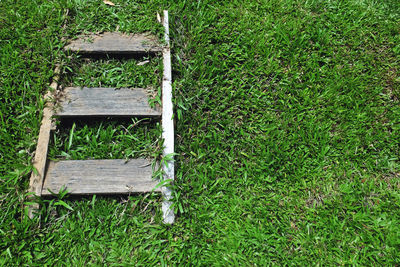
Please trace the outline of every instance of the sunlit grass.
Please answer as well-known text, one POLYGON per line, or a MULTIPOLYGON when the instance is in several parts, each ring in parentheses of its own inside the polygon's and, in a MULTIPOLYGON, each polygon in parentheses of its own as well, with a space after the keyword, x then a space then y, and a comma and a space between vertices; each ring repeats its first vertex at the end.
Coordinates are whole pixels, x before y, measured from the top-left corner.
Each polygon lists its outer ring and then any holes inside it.
MULTIPOLYGON (((399 159, 400 121, 399 90, 400 34, 400 3, 396 1, 256 1, 192 2, 126 2, 114 0, 116 7, 107 6, 100 1, 0 2, 0 86, 0 142, 0 168, 2 182, 0 186, 0 234, 1 260, 6 265, 30 264, 101 265, 341 265, 399 265, 400 235, 400 178, 399 159), (141 66, 136 64, 143 59, 134 59, 126 63, 112 59, 99 60, 98 64, 62 54, 61 36, 73 37, 85 32, 118 30, 128 32, 150 31, 162 38, 162 29, 156 20, 156 13, 165 8, 170 10, 176 132, 176 174, 175 193, 177 221, 172 227, 161 224, 160 196, 156 194, 124 197, 91 197, 80 199, 62 198, 68 207, 48 199, 42 210, 42 226, 22 218, 21 212, 40 123, 40 111, 43 107, 42 97, 50 81, 55 63, 60 60, 71 68, 63 79, 64 85, 159 87, 161 68, 156 58, 141 66), (70 10, 66 32, 60 28, 67 6, 70 10)), ((80 122, 65 124, 53 134, 50 155, 52 159, 115 158, 153 156, 160 148, 160 128, 155 121, 106 121, 80 122)))

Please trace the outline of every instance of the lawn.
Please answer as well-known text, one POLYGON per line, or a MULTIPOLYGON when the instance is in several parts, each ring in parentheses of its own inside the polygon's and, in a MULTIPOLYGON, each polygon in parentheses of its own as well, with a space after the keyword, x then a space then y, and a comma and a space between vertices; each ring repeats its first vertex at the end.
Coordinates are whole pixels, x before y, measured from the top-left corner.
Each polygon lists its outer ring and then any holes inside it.
MULTIPOLYGON (((7 265, 190 265, 400 265, 400 2, 396 0, 329 0, 191 1, 131 1, 113 0, 115 6, 106 5, 100 0, 11 1, 2 0, 0 7, 0 265, 7 265), (171 35, 176 132, 176 160, 175 207, 178 220, 171 226, 161 224, 161 197, 157 194, 103 197, 72 198, 64 195, 43 201, 40 224, 38 218, 31 220, 22 215, 43 108, 43 95, 49 87, 56 63, 63 63, 62 86, 135 86, 153 89, 157 103, 162 69, 158 58, 142 58, 125 61, 108 58, 93 62, 63 52, 64 38, 75 38, 79 33, 103 31, 151 32, 162 38, 163 31, 155 16, 164 9, 169 9, 171 35)), ((49 157, 55 159, 160 157, 160 124, 150 120, 109 120, 104 121, 64 122, 52 136, 49 157)))

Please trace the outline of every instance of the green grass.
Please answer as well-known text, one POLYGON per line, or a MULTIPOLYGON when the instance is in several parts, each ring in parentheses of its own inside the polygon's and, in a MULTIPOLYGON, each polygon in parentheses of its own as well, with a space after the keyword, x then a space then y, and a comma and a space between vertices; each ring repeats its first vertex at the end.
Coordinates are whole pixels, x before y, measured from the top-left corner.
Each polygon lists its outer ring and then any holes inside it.
MULTIPOLYGON (((115 0, 116 7, 105 6, 101 1, 40 1, 0 2, 0 144, 0 261, 5 265, 101 264, 114 265, 285 265, 398 265, 400 261, 400 146, 400 2, 393 0, 298 1, 294 0, 168 2, 161 1, 125 3, 115 0), (63 36, 70 38, 85 32, 118 30, 128 32, 150 31, 162 38, 162 28, 157 23, 155 14, 169 8, 171 33, 176 123, 176 181, 175 185, 177 220, 174 226, 161 224, 161 197, 156 194, 124 197, 71 199, 67 196, 44 201, 41 225, 22 217, 22 207, 25 200, 43 105, 42 96, 48 88, 57 60, 67 63, 76 76, 65 69, 64 85, 150 86, 157 90, 160 82, 160 60, 138 67, 139 59, 126 63, 106 58, 97 64, 61 53, 63 36), (66 7, 69 11, 66 30, 62 29, 66 7)), ((123 121, 107 120, 102 123, 95 121, 86 126, 81 121, 53 134, 50 157, 76 159, 101 157, 114 158, 158 156, 160 127, 153 121, 123 121)))
POLYGON ((159 58, 143 58, 139 60, 130 59, 126 60, 122 59, 108 59, 90 60, 78 59, 69 63, 64 72, 65 74, 61 82, 61 86, 114 87, 118 88, 125 87, 132 87, 145 88, 149 87, 158 88, 161 83, 162 66, 159 58))
POLYGON ((138 158, 142 157, 147 158, 160 159, 161 149, 161 128, 159 123, 155 123, 148 119, 136 119, 129 121, 117 121, 108 119, 100 121, 80 121, 71 125, 63 124, 59 126, 57 131, 54 132, 49 151, 49 158, 54 160, 63 159, 81 160, 84 159, 121 159, 138 158))

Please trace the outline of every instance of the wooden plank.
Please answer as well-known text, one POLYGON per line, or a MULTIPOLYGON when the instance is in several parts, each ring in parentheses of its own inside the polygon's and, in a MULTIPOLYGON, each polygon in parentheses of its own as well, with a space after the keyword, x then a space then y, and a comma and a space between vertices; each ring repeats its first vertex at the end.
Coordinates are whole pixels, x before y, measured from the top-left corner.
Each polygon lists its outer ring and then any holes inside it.
MULTIPOLYGON (((169 32, 168 11, 164 10, 163 27, 164 25, 165 32, 164 36, 166 45, 163 50, 163 65, 164 69, 163 71, 162 94, 162 103, 163 107, 162 112, 162 125, 163 131, 162 135, 164 140, 164 148, 163 155, 170 157, 174 152, 174 128, 173 115, 172 92, 172 86, 171 57, 169 39, 169 32)), ((164 223, 169 224, 174 223, 175 217, 172 205, 172 200, 173 196, 171 188, 165 185, 162 189, 163 198, 164 198, 162 205, 163 217, 164 223)), ((167 163, 162 166, 164 172, 163 179, 174 181, 174 161, 172 157, 167 163)))
POLYGON ((133 54, 138 54, 160 52, 162 51, 162 47, 157 43, 157 38, 154 36, 147 33, 141 34, 125 34, 117 32, 107 32, 100 34, 93 34, 82 36, 78 39, 71 41, 71 43, 64 48, 68 50, 85 54, 133 54))
MULTIPOLYGON (((42 189, 43 182, 46 165, 48 146, 50 138, 50 132, 52 127, 53 105, 52 101, 53 93, 49 90, 46 94, 44 98, 46 102, 43 112, 43 117, 41 123, 35 155, 33 163, 33 167, 37 170, 31 173, 29 188, 29 192, 35 195, 40 197, 42 189)), ((54 77, 50 87, 55 91, 58 87, 58 82, 60 75, 60 65, 56 65, 54 72, 54 77)), ((29 218, 34 218, 34 212, 39 209, 39 204, 35 203, 35 204, 28 206, 28 214, 29 218)))
MULTIPOLYGON (((151 192, 158 183, 158 181, 152 179, 152 170, 151 161, 146 159, 133 159, 128 161, 124 160, 67 160, 55 162, 50 162, 47 170, 42 192, 42 195, 51 195, 50 190, 57 194, 63 187, 67 189, 69 193, 75 195, 98 194, 127 194, 137 192, 151 192)), ((155 191, 160 191, 160 189, 155 189, 155 191)))
POLYGON ((122 88, 118 89, 112 88, 92 88, 68 87, 63 90, 63 96, 60 100, 59 106, 56 111, 56 116, 66 117, 77 116, 75 117, 86 116, 140 116, 153 117, 160 116, 161 114, 160 108, 151 108, 148 102, 149 97, 145 89, 137 88, 122 88))

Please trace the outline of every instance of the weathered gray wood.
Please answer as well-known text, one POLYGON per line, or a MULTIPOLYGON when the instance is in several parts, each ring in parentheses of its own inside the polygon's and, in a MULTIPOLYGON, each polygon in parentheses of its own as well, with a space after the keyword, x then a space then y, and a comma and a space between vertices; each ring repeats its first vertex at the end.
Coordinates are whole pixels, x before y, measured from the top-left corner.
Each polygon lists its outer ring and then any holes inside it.
MULTIPOLYGON (((172 92, 172 88, 171 84, 172 82, 171 59, 169 40, 169 32, 168 11, 164 11, 164 18, 163 23, 165 32, 164 36, 166 45, 163 50, 163 64, 164 66, 162 88, 162 101, 163 105, 162 114, 162 127, 163 131, 162 135, 164 140, 164 147, 163 156, 171 156, 174 152, 174 130, 173 113, 172 92)), ((163 218, 164 223, 170 224, 174 223, 175 217, 172 205, 173 194, 170 186, 163 186, 162 191, 164 200, 162 204, 163 218)), ((167 163, 163 165, 163 170, 164 172, 163 179, 173 181, 174 179, 174 162, 173 157, 167 163)))
MULTIPOLYGON (((152 179, 152 170, 151 161, 144 159, 133 159, 128 161, 124 160, 67 160, 55 162, 50 162, 47 170, 42 192, 42 195, 51 195, 50 190, 57 194, 63 187, 67 189, 70 194, 84 195, 89 194, 125 194, 137 192, 151 192, 158 183, 158 181, 152 179)), ((160 189, 156 189, 153 191, 160 191, 160 189)))
MULTIPOLYGON (((52 127, 53 105, 52 99, 53 97, 53 93, 50 89, 46 94, 44 98, 46 102, 45 106, 43 110, 43 117, 41 123, 35 155, 33 162, 33 166, 36 170, 31 173, 29 188, 29 192, 36 196, 40 197, 42 189, 43 182, 46 165, 48 146, 50 138, 50 132, 52 127)), ((53 80, 50 86, 53 90, 57 90, 58 86, 58 82, 60 75, 60 66, 61 65, 57 64, 54 71, 54 75, 53 80)), ((39 203, 35 203, 32 205, 28 206, 28 217, 33 219, 35 211, 39 209, 39 203)))
POLYGON ((60 98, 60 102, 56 111, 56 115, 61 117, 82 116, 140 116, 153 117, 160 116, 161 112, 159 108, 152 109, 148 102, 148 96, 145 89, 137 88, 122 88, 118 89, 112 88, 92 88, 68 87, 63 90, 63 97, 60 98))
POLYGON ((106 32, 101 34, 93 34, 87 35, 73 41, 65 47, 65 50, 69 50, 82 53, 83 54, 137 54, 162 51, 162 47, 157 43, 157 39, 156 37, 146 33, 142 34, 125 34, 117 32, 106 32))

